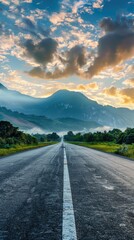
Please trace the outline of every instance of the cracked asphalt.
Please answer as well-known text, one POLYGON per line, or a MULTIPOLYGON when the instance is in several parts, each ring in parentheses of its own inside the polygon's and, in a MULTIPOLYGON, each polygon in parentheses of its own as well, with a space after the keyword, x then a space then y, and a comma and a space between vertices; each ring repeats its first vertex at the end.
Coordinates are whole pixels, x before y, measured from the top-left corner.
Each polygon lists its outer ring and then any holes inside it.
MULTIPOLYGON (((62 240, 63 195, 63 177, 64 157, 62 143, 58 143, 50 146, 28 151, 5 157, 0 159, 0 240, 62 240)), ((129 160, 121 157, 104 153, 94 150, 65 143, 72 194, 77 235, 77 240, 134 240, 134 161, 129 160)))

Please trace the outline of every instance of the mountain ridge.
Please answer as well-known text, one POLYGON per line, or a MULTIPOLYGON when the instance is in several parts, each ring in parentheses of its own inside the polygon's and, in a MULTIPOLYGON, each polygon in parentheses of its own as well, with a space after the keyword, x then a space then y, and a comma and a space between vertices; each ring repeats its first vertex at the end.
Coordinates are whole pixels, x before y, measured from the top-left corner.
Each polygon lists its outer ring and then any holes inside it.
POLYGON ((110 106, 104 106, 88 98, 83 94, 79 92, 72 91, 66 90, 60 90, 56 92, 52 95, 46 98, 37 98, 29 97, 20 93, 20 96, 17 91, 17 97, 13 92, 13 90, 5 90, 1 89, 0 93, 6 94, 7 94, 7 97, 3 99, 2 95, 0 94, 0 105, 12 110, 13 111, 17 111, 28 115, 45 116, 50 119, 57 120, 55 119, 68 118, 77 119, 83 121, 90 122, 92 121, 97 123, 102 126, 109 126, 115 128, 119 128, 134 127, 134 111, 127 108, 117 108, 110 106), (17 99, 17 101, 14 100, 17 99))
POLYGON ((91 99, 86 96, 82 93, 78 91, 73 91, 65 89, 62 89, 55 92, 51 95, 48 97, 43 98, 35 97, 25 94, 23 94, 16 90, 10 90, 2 84, 0 82, 0 90, 5 90, 9 93, 16 93, 21 96, 26 97, 30 99, 33 99, 37 101, 43 101, 48 100, 53 97, 59 95, 59 93, 69 93, 78 94, 82 96, 86 99, 88 99, 88 100, 104 107, 109 107, 117 109, 127 109, 131 111, 134 111, 134 109, 132 109, 125 107, 115 107, 111 105, 107 104, 109 105, 103 105, 94 100, 91 99))
POLYGON ((94 128, 101 127, 101 125, 97 123, 92 121, 88 122, 76 119, 71 119, 64 118, 58 119, 52 120, 54 119, 50 119, 44 116, 28 115, 26 115, 22 113, 14 112, 5 108, 6 107, 0 107, 0 121, 8 121, 10 122, 15 126, 19 127, 21 130, 26 131, 30 131, 35 133, 44 132, 49 132, 56 131, 54 132, 69 131, 69 130, 76 131, 76 130, 83 131, 83 130, 87 131, 91 128, 94 128))

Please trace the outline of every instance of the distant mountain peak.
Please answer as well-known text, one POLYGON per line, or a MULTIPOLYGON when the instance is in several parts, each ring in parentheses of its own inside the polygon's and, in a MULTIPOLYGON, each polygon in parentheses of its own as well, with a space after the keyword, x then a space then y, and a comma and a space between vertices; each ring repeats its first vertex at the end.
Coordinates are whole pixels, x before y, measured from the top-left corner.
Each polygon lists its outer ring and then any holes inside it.
POLYGON ((4 85, 0 83, 0 90, 7 90, 7 89, 4 85))
POLYGON ((85 102, 89 104, 89 103, 97 105, 96 104, 98 105, 99 104, 95 101, 91 99, 90 99, 82 93, 78 91, 72 91, 64 89, 61 90, 59 90, 54 93, 54 94, 49 97, 49 99, 57 100, 65 102, 69 102, 68 101, 73 103, 74 104, 76 102, 83 103, 85 102))
POLYGON ((80 95, 86 97, 83 93, 77 91, 73 91, 65 89, 62 89, 57 91, 52 95, 60 95, 64 94, 69 95, 80 95))
MULTIPOLYGON (((71 91, 63 89, 56 92, 48 98, 43 98, 37 99, 20 93, 12 90, 1 90, 6 88, 0 83, 0 106, 4 106, 11 110, 16 111, 27 114, 33 114, 37 116, 45 116, 50 119, 54 120, 53 124, 55 125, 55 121, 60 121, 56 119, 67 118, 68 120, 67 124, 70 124, 71 119, 77 119, 81 121, 85 121, 89 122, 93 121, 103 126, 108 126, 116 128, 120 127, 121 128, 130 127, 134 127, 134 111, 129 109, 121 108, 115 108, 111 106, 103 106, 94 101, 90 99, 80 92, 75 91, 71 91)), ((39 124, 42 121, 40 117, 39 124)))
POLYGON ((55 92, 55 93, 50 96, 50 98, 65 98, 63 99, 68 98, 74 98, 72 99, 77 98, 81 98, 82 100, 82 98, 86 100, 86 99, 89 100, 91 100, 87 98, 83 93, 76 91, 72 91, 64 89, 61 90, 59 90, 55 92))

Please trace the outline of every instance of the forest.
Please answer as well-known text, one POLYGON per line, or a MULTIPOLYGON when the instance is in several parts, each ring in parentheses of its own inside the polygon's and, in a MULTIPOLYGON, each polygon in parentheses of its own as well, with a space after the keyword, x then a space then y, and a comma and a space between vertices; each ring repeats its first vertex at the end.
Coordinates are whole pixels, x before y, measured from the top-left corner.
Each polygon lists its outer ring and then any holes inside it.
POLYGON ((68 132, 67 135, 64 136, 65 141, 87 142, 91 143, 92 142, 113 142, 119 144, 123 144, 123 143, 127 144, 131 144, 134 143, 134 128, 128 128, 124 131, 119 130, 121 129, 114 129, 107 132, 108 131, 101 132, 97 132, 91 133, 91 132, 83 134, 81 133, 77 133, 75 134, 71 131, 68 132))
POLYGON ((3 148, 7 149, 17 145, 38 145, 41 143, 48 142, 52 142, 59 141, 60 139, 60 137, 55 133, 45 135, 41 135, 37 134, 32 136, 32 135, 25 133, 19 130, 19 128, 12 125, 10 122, 6 121, 0 121, 0 146, 1 150, 3 148))

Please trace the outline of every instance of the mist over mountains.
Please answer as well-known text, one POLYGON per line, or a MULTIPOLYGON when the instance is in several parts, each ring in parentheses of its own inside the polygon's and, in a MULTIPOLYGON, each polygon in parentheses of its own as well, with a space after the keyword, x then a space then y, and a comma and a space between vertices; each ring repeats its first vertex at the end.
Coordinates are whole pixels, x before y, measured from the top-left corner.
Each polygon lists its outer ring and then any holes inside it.
POLYGON ((8 120, 15 123, 17 125, 22 129, 30 130, 33 129, 41 129, 45 131, 67 131, 71 130, 78 131, 87 130, 88 132, 90 128, 95 128, 101 126, 108 126, 112 128, 125 128, 134 126, 134 111, 126 108, 116 108, 109 106, 103 106, 92 100, 87 98, 86 96, 79 92, 75 92, 66 90, 62 90, 58 91, 48 98, 44 98, 40 99, 31 97, 12 90, 9 90, 0 83, 0 119, 8 120))
POLYGON ((36 103, 37 99, 20 93, 20 92, 14 90, 10 90, 6 88, 6 87, 1 84, 0 85, 0 106, 3 106, 9 109, 16 111, 24 112, 25 107, 29 108, 27 107, 35 104, 33 103, 36 103))
POLYGON ((7 121, 11 122, 13 125, 19 127, 21 130, 26 131, 30 133, 43 133, 44 131, 47 132, 61 132, 66 131, 66 132, 70 130, 75 131, 81 131, 85 130, 85 131, 92 128, 96 128, 101 126, 101 125, 93 121, 84 121, 77 119, 70 118, 52 119, 48 118, 44 116, 29 115, 12 111, 7 109, 3 107, 0 107, 0 120, 7 121))

